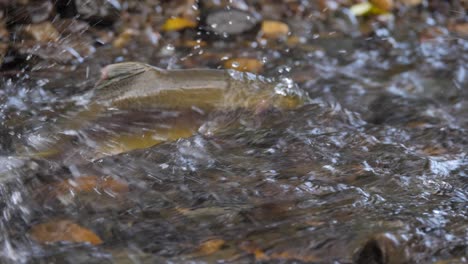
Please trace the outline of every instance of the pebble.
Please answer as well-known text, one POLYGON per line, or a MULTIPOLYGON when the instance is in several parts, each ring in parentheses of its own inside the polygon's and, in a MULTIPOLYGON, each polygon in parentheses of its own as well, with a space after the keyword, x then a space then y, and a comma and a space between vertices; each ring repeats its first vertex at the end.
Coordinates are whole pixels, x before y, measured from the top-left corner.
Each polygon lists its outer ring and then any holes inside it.
POLYGON ((54 42, 58 41, 60 35, 59 33, 53 24, 49 22, 41 22, 43 23, 35 24, 31 24, 24 27, 22 32, 25 36, 25 38, 31 39, 35 41, 42 42, 50 42, 48 41, 54 42))
POLYGON ((290 31, 289 26, 285 23, 279 21, 265 20, 262 22, 261 29, 261 36, 268 39, 275 39, 285 37, 288 35, 290 31))
POLYGON ((261 72, 263 68, 263 63, 256 59, 252 58, 235 58, 227 60, 224 63, 224 68, 228 69, 232 69, 244 72, 248 72, 257 73, 261 72))

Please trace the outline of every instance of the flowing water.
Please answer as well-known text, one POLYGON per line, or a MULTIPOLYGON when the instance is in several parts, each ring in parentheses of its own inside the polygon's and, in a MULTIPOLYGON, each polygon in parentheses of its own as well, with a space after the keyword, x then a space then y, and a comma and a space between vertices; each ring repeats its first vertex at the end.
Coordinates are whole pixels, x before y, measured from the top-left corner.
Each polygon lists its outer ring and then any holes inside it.
MULTIPOLYGON (((354 32, 314 36, 311 31, 321 25, 290 20, 302 34, 302 42, 292 47, 282 43, 258 43, 239 50, 228 42, 191 49, 175 49, 169 41, 158 48, 131 48, 125 56, 104 47, 73 68, 48 68, 4 74, 1 78, 0 103, 0 154, 0 261, 4 263, 250 263, 254 261, 272 263, 466 263, 468 252, 468 173, 466 152, 468 148, 468 92, 468 40, 446 34, 423 42, 405 22, 395 21, 392 31, 382 27, 374 37, 355 36, 354 32), (292 110, 268 109, 259 113, 240 111, 205 116, 200 129, 181 134, 182 138, 145 148, 103 157, 86 156, 78 160, 73 155, 57 158, 18 156, 18 144, 33 140, 29 136, 66 114, 71 98, 91 89, 98 78, 100 67, 118 61, 138 60, 165 68, 214 67, 207 54, 254 54, 266 62, 263 74, 281 80, 293 80, 310 98, 305 105, 292 110), (94 232, 103 243, 41 243, 34 239, 33 227, 46 222, 59 225, 60 221, 71 221, 94 232), (110 184, 84 188, 79 180, 95 177, 110 184), (217 128, 216 133, 206 133, 214 123, 217 128)), ((160 121, 172 129, 178 129, 200 116, 181 117, 169 124, 161 121, 161 111, 128 112, 111 114, 101 123, 94 124, 87 133, 69 133, 74 153, 93 146, 85 135, 104 133, 118 134, 128 128, 151 129, 160 121)), ((413 21, 411 25, 423 25, 427 22, 413 21)))

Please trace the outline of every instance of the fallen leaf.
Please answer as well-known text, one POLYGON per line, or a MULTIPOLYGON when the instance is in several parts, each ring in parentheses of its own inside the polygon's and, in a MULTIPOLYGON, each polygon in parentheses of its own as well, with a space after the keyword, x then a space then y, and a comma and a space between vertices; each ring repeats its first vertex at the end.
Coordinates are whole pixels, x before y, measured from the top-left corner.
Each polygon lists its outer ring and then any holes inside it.
POLYGON ((172 17, 168 19, 167 19, 162 28, 163 31, 179 31, 188 28, 195 28, 197 25, 197 23, 191 20, 185 18, 179 17, 172 17))
POLYGON ((411 121, 407 123, 406 122, 406 126, 409 128, 423 128, 432 126, 427 122, 423 120, 413 120, 415 121, 411 121))
POLYGON ((317 262, 321 260, 321 259, 314 255, 310 254, 297 253, 287 250, 268 253, 262 249, 253 242, 247 241, 240 245, 241 249, 249 253, 254 255, 256 261, 261 261, 284 260, 298 261, 307 262, 317 262))
POLYGON ((367 2, 363 2, 354 5, 350 7, 350 12, 355 16, 363 16, 369 14, 369 13, 372 8, 373 7, 371 3, 367 2))
POLYGON ((363 2, 354 5, 350 7, 350 12, 356 16, 360 16, 379 15, 388 13, 388 11, 378 7, 378 6, 369 2, 363 2))
POLYGON ((222 239, 209 239, 211 240, 204 241, 199 247, 197 253, 197 255, 209 255, 214 253, 218 251, 225 243, 226 242, 222 239))
POLYGON ((376 7, 382 10, 387 11, 387 12, 392 10, 394 6, 394 1, 392 0, 370 0, 371 3, 376 7))
POLYGON ((286 37, 290 31, 289 26, 285 23, 278 21, 268 20, 264 20, 261 25, 261 36, 270 39, 274 39, 284 37, 286 37))
POLYGON ((446 28, 441 27, 437 26, 432 26, 422 30, 419 34, 419 38, 421 42, 430 42, 438 39, 439 38, 445 38, 448 32, 447 32, 446 28))
POLYGON ((91 192, 95 191, 104 192, 121 193, 125 193, 129 191, 128 184, 121 181, 116 180, 111 177, 84 176, 83 176, 78 178, 70 179, 66 180, 55 185, 52 189, 56 191, 56 195, 65 195, 71 191, 75 193, 82 192, 91 192))
POLYGON ((437 146, 427 146, 422 149, 422 151, 426 154, 432 156, 436 156, 445 154, 447 153, 447 149, 437 146))
POLYGON ((468 22, 458 22, 460 23, 453 24, 449 26, 449 29, 455 33, 461 36, 466 37, 468 36, 468 22))
POLYGON ((51 221, 43 223, 33 226, 29 232, 32 238, 37 241, 41 243, 54 243, 62 241, 72 242, 77 243, 89 243, 94 245, 98 245, 103 243, 99 236, 90 230, 79 225, 69 220, 60 220, 56 221, 51 221))
POLYGON ((256 59, 252 58, 234 58, 228 60, 224 62, 224 68, 231 69, 233 69, 244 72, 248 72, 257 73, 261 72, 263 67, 263 63, 256 59))

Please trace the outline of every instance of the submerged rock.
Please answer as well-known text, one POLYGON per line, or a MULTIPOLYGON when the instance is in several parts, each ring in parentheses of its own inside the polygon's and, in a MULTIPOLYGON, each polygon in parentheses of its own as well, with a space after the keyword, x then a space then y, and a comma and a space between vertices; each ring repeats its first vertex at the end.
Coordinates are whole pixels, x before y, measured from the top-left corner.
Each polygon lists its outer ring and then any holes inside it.
POLYGON ((212 35, 223 38, 227 38, 232 36, 254 32, 258 29, 260 20, 259 14, 253 12, 232 8, 213 9, 203 10, 202 15, 201 24, 201 28, 206 31, 208 35, 212 36, 212 35))
POLYGON ((56 2, 57 11, 61 14, 62 17, 72 17, 77 16, 81 19, 89 21, 95 24, 111 24, 119 18, 119 11, 121 7, 119 1, 115 1, 99 0, 95 1, 77 0, 60 0, 56 2))
POLYGON ((8 2, 4 5, 8 11, 9 23, 39 23, 44 21, 52 17, 55 11, 52 2, 48 0, 25 0, 21 1, 14 1, 8 2))
POLYGON ((387 233, 379 234, 373 237, 367 241, 359 252, 355 256, 355 264, 401 264, 410 263, 408 259, 407 255, 401 244, 398 240, 394 235, 387 233))
POLYGON ((9 33, 4 22, 2 20, 0 15, 0 66, 2 65, 4 57, 5 57, 7 52, 8 48, 9 33))

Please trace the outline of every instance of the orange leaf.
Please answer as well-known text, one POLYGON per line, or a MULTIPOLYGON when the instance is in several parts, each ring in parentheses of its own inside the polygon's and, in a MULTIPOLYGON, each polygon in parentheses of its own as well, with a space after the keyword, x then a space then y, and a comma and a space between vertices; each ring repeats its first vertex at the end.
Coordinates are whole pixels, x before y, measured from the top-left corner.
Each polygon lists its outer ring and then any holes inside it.
POLYGON ((39 242, 44 243, 53 243, 57 242, 64 241, 79 243, 90 243, 94 245, 98 245, 104 242, 95 233, 90 230, 83 227, 69 220, 59 220, 57 221, 51 221, 33 226, 29 232, 33 239, 39 242))
POLYGON ((248 253, 253 254, 257 262, 258 261, 283 260, 294 260, 308 262, 316 262, 321 260, 314 255, 294 254, 294 252, 287 251, 270 252, 272 253, 266 252, 253 242, 247 241, 240 245, 241 249, 248 253))
POLYGON ((57 191, 57 195, 62 195, 68 193, 70 190, 74 192, 82 192, 103 191, 109 191, 115 193, 124 193, 129 191, 128 184, 114 179, 109 177, 85 176, 66 180, 54 186, 56 191, 57 191))
POLYGON ((209 255, 214 253, 218 251, 225 243, 225 241, 221 239, 211 239, 209 240, 204 242, 199 246, 198 253, 202 255, 209 255))

